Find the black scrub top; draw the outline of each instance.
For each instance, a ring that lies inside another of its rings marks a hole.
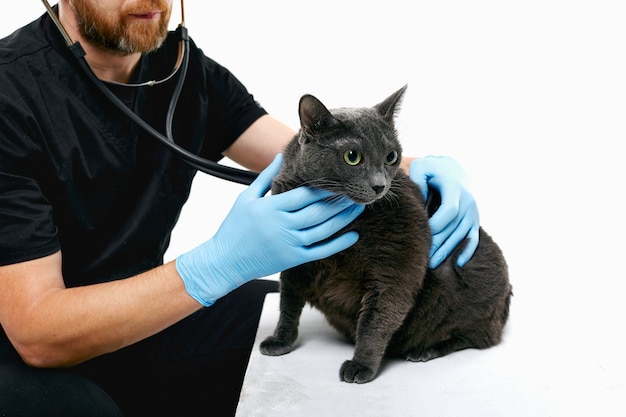
[[[195,171],[131,122],[92,85],[67,49],[48,16],[44,16],[0,41],[0,265],[22,262],[62,251],[64,278],[68,287],[112,280],[131,276],[161,264],[170,239],[171,231],[188,196]],[[241,83],[226,69],[207,57],[191,41],[189,69],[174,118],[173,132],[178,144],[216,162],[224,151],[239,135],[265,112]],[[110,88],[158,131],[164,132],[165,117],[176,78],[159,86],[136,88]],[[136,81],[161,79],[170,73],[176,60],[179,45],[171,33],[164,45],[156,51],[143,57],[134,76]]]

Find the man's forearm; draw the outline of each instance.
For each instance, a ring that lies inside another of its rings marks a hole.
[[[94,357],[122,348],[157,333],[202,307],[187,294],[173,262],[127,279],[80,287],[51,290],[34,305],[22,320],[20,331],[6,331],[24,360],[30,365],[36,367],[61,367],[76,364]]]

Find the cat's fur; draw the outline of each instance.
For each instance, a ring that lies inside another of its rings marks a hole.
[[[299,318],[306,301],[323,312],[330,324],[355,344],[354,356],[340,367],[340,378],[345,381],[363,383],[375,379],[383,356],[403,357],[412,361],[425,361],[467,348],[487,348],[499,343],[508,317],[511,291],[506,262],[497,244],[481,228],[479,245],[471,260],[460,269],[455,263],[463,243],[436,270],[427,269],[431,235],[428,223],[429,213],[421,191],[399,167],[401,152],[394,123],[394,116],[405,90],[405,86],[374,107],[329,110],[313,96],[306,95],[301,98],[299,107],[301,130],[285,150],[283,166],[272,185],[272,193],[280,193],[304,184],[332,191],[367,205],[363,214],[347,228],[359,232],[360,238],[352,248],[323,260],[309,263],[282,272],[280,279],[280,318],[274,334],[261,342],[261,352],[267,355],[281,355],[291,351],[297,338]],[[358,161],[358,154],[349,150],[361,152],[361,160],[353,166],[347,163]]]

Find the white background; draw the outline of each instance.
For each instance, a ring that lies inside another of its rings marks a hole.
[[[406,83],[409,87],[398,122],[406,155],[446,154],[459,159],[470,177],[481,212],[482,224],[502,246],[508,260],[515,294],[504,348],[515,354],[507,366],[531,398],[537,392],[537,401],[558,402],[564,414],[625,415],[626,373],[623,330],[625,313],[624,184],[623,142],[626,138],[626,9],[622,1],[589,0],[465,1],[412,2],[389,0],[384,2],[321,0],[313,2],[244,0],[215,2],[186,1],[186,26],[205,53],[233,71],[270,113],[297,129],[297,101],[304,92],[314,94],[330,107],[374,105]],[[210,237],[243,187],[198,175],[190,200],[175,231],[168,260]],[[0,15],[0,36],[6,35],[44,12],[39,0],[11,2]]]

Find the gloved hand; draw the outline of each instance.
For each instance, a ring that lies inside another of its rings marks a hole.
[[[357,242],[358,236],[357,232],[349,232],[329,240],[325,240],[346,226],[362,213],[364,206],[356,204],[348,199],[339,197],[329,201],[325,199],[334,195],[329,192],[306,187],[302,187],[276,195],[264,196],[270,188],[273,177],[278,173],[282,162],[282,155],[279,155],[238,198],[215,235],[208,241],[177,258],[176,263],[177,270],[184,282],[186,290],[192,297],[205,306],[209,306],[222,296],[251,280],[276,273],[304,263],[325,258],[346,249]]]
[[[429,265],[430,268],[436,268],[446,259],[455,247],[467,237],[469,242],[456,261],[459,266],[463,266],[473,255],[478,245],[479,235],[479,215],[477,205],[469,189],[469,182],[464,171],[457,161],[452,158],[443,156],[427,156],[411,161],[409,177],[421,188],[427,198],[428,185],[439,191],[441,198],[441,205],[429,221],[433,236]]]

